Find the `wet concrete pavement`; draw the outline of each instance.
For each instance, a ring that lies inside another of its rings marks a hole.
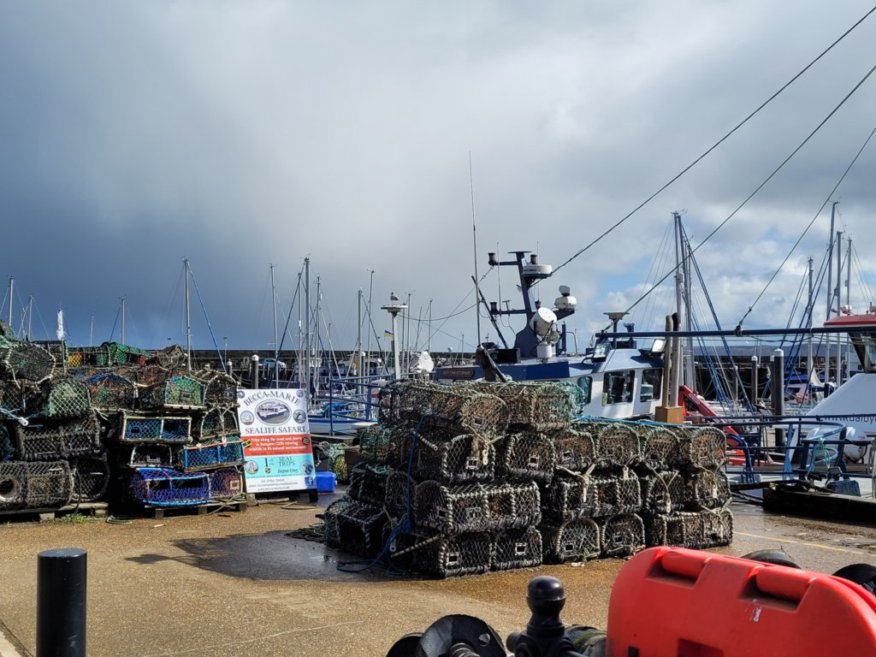
[[[566,622],[605,626],[611,585],[623,561],[605,560],[579,565],[550,566],[446,580],[398,578],[379,571],[355,573],[338,570],[340,555],[318,543],[290,537],[288,532],[312,525],[319,510],[302,505],[263,504],[244,513],[224,512],[206,516],[185,515],[117,524],[98,519],[82,523],[58,522],[45,523],[17,522],[0,525],[0,628],[22,654],[35,654],[36,554],[50,548],[79,547],[88,550],[88,654],[94,657],[134,655],[147,657],[252,655],[257,656],[382,656],[402,634],[422,630],[442,614],[461,613],[481,616],[503,636],[524,626],[529,616],[524,599],[527,581],[539,573],[562,578],[569,598],[563,617]],[[755,506],[734,503],[735,537],[733,545],[715,551],[739,555],[758,549],[782,548],[806,568],[829,572],[854,561],[876,564],[876,529],[765,515]],[[341,567],[357,570],[358,563]]]

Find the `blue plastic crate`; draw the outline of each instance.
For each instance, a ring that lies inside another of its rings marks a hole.
[[[333,493],[336,488],[336,474],[333,472],[316,472],[316,478],[317,490],[318,492]]]

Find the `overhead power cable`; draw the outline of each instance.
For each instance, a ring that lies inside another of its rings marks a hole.
[[[554,273],[571,262],[595,245],[620,226],[651,201],[673,184],[725,141],[783,92],[871,15],[876,11],[876,5],[863,16],[808,64],[734,127],[698,157],[623,217],[584,247],[554,269]]]

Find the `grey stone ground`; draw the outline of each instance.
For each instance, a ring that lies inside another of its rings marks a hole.
[[[113,524],[100,520],[78,523],[8,522],[0,527],[0,630],[22,655],[35,654],[36,554],[50,548],[79,547],[88,550],[88,653],[93,657],[155,657],[320,656],[382,656],[402,634],[421,630],[444,613],[463,613],[481,616],[503,636],[524,626],[529,616],[524,599],[527,580],[538,574],[554,574],[564,581],[569,599],[563,617],[566,622],[605,627],[611,583],[624,562],[617,560],[595,561],[582,566],[552,566],[448,580],[400,579],[377,573],[354,575],[337,570],[338,555],[320,544],[288,537],[286,532],[313,524],[318,510],[285,504],[263,504],[244,513],[222,512],[207,516],[188,515]],[[876,529],[766,516],[753,506],[735,504],[736,537],[732,546],[717,551],[740,555],[756,549],[782,547],[806,568],[830,572],[850,562],[876,563]],[[0,641],[0,656],[8,657],[11,649]]]

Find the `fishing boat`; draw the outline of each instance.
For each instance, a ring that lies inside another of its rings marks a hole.
[[[579,387],[583,398],[582,414],[598,417],[625,419],[651,417],[660,400],[663,370],[663,340],[653,340],[643,348],[632,338],[600,339],[582,355],[567,353],[568,332],[565,323],[560,321],[574,314],[577,303],[568,286],[561,286],[552,308],[544,307],[534,296],[534,286],[551,277],[553,270],[550,265],[540,264],[536,254],[525,251],[514,251],[512,260],[498,261],[494,252],[489,254],[489,265],[516,267],[523,304],[522,309],[500,308],[495,301],[488,304],[479,290],[480,301],[486,308],[502,346],[489,342],[479,346],[475,363],[435,367],[432,376],[434,380],[446,383],[481,379],[544,382],[551,381],[568,382]],[[499,316],[525,315],[525,325],[516,333],[513,346],[506,341],[498,321]],[[606,313],[615,330],[626,313]],[[633,324],[626,324],[627,330],[633,330]]]

